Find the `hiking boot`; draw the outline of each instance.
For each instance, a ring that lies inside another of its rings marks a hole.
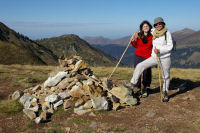
[[[142,98],[146,98],[148,96],[147,89],[145,86],[141,91],[141,96]]]
[[[163,96],[162,101],[164,102],[168,102],[169,101],[168,94],[165,90],[163,93]]]

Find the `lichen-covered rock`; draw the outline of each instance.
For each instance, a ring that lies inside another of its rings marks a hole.
[[[74,102],[70,99],[67,99],[69,100],[64,101],[64,106],[63,107],[65,111],[69,108],[74,106]]]
[[[23,111],[32,121],[35,117],[36,119],[36,115],[35,112],[28,109],[23,109]]]
[[[87,68],[87,64],[82,60],[79,60],[75,65],[74,70],[73,68],[72,72],[75,72],[79,70],[80,69],[82,69]]]
[[[66,87],[70,84],[71,80],[70,78],[66,78],[64,79],[56,86],[60,89],[66,89]]]
[[[93,108],[97,109],[98,110],[108,110],[108,102],[106,98],[107,97],[96,97],[91,99]]]
[[[85,95],[87,94],[78,86],[76,85],[74,86],[73,86],[69,93],[72,97],[75,97],[80,98]]]
[[[74,108],[74,113],[79,114],[77,115],[82,115],[88,112],[91,112],[91,109],[83,109],[83,106],[81,106],[77,108]]]
[[[53,94],[50,95],[45,98],[46,103],[47,102],[53,103],[57,101],[58,101],[59,97],[57,96],[59,95]]]
[[[31,95],[25,94],[20,98],[19,102],[23,105],[25,105],[26,101],[31,101],[31,100],[33,97]]]
[[[114,87],[110,90],[110,94],[111,93],[115,96],[120,99],[120,103],[125,103],[129,105],[136,105],[137,104],[137,100],[138,99],[134,98],[133,99],[132,92],[129,88],[123,86],[121,87]]]
[[[15,91],[12,95],[12,100],[17,100],[21,97],[23,96],[24,92],[20,90]]]
[[[93,101],[89,100],[83,105],[83,108],[88,109],[92,108],[93,106],[92,107],[92,102]]]
[[[61,92],[57,95],[61,97],[62,100],[63,98],[63,100],[70,97],[70,94],[68,92],[64,91],[65,92]]]
[[[36,119],[35,117],[35,123],[37,124],[41,123],[42,119],[41,117],[37,117]]]
[[[69,72],[59,72],[56,76],[52,77],[50,77],[44,82],[44,86],[45,88],[48,87],[56,86],[68,73]]]
[[[59,101],[54,104],[53,103],[54,108],[58,108],[57,107],[63,104],[63,100],[61,100]]]

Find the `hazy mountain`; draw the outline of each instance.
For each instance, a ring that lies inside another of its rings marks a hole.
[[[185,28],[185,29],[177,31],[172,33],[172,37],[173,36],[175,40],[179,40],[184,38],[194,33],[195,33],[195,31],[191,29]]]
[[[200,31],[196,31],[198,32],[195,32],[181,39],[177,39],[177,45],[192,46],[200,46]]]
[[[175,67],[182,67],[186,68],[188,67],[199,68],[200,66],[200,64],[198,60],[200,53],[200,31],[196,31],[186,28],[185,29],[174,32],[172,35],[176,41],[176,43],[177,51],[172,53],[172,66]],[[110,55],[119,59],[129,41],[130,37],[131,36],[127,36],[125,37],[113,40],[112,39],[112,43],[108,44],[103,44],[99,45],[94,43],[94,44],[91,43],[92,46],[99,48],[103,51]],[[135,48],[134,49],[131,45],[130,47],[126,53],[122,61],[125,64],[131,66],[133,65],[134,56]],[[95,42],[95,40],[92,41]]]
[[[96,36],[98,37],[84,37],[83,39],[87,41],[89,44],[94,45],[106,45],[110,44],[108,45],[112,44],[116,44],[124,46],[127,45],[130,40],[130,37],[132,36],[128,36],[117,39],[112,39],[114,40],[110,39],[100,36]]]
[[[8,27],[4,24],[0,22],[0,64],[35,64],[40,65],[44,64],[51,65],[55,65],[57,62],[57,57],[48,49],[37,43],[25,36],[16,32]]]
[[[51,50],[52,50],[55,55],[60,56],[65,55],[63,56],[67,57],[73,54],[81,56],[87,63],[93,66],[100,66],[98,65],[105,66],[114,66],[117,62],[117,60],[109,55],[98,49],[91,46],[84,40],[80,38],[76,35],[71,34],[69,35],[65,35],[57,37],[48,38],[48,39],[37,40],[37,43],[49,48]]]
[[[91,37],[87,36],[87,37],[82,38],[87,41],[89,44],[93,44],[102,45],[111,44],[112,42],[112,40],[107,38],[105,38],[101,36]]]

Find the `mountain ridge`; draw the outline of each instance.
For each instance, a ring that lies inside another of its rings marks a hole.
[[[28,37],[21,34],[11,29],[7,26],[1,22],[0,23],[0,35],[1,47],[0,52],[2,56],[0,58],[0,63],[3,64],[10,64],[17,63],[17,61],[21,64],[29,64],[48,65],[53,65],[57,64],[57,57],[48,49],[28,38]],[[7,50],[11,53],[5,53],[5,48],[7,48]],[[26,58],[25,56],[29,57],[30,58]],[[37,59],[37,60],[34,59],[38,58]],[[9,55],[14,55],[12,56]]]
[[[199,31],[195,31],[188,28],[185,28],[185,29],[177,31],[172,33],[172,35],[176,41],[176,45],[177,51],[173,52],[172,55],[172,67],[177,67],[190,68],[188,67],[198,68],[200,65],[200,64],[197,59],[198,59],[198,55],[200,54],[200,30]],[[99,48],[103,51],[118,59],[120,58],[122,53],[127,45],[130,38],[130,36],[125,36],[127,37],[121,37],[124,39],[120,40],[122,38],[112,40],[111,44],[101,45],[95,44],[90,44],[93,45],[95,47]],[[121,62],[129,66],[133,66],[134,54],[135,50],[136,49],[131,46],[129,47],[132,47],[128,49]],[[116,40],[117,40],[118,43],[116,44],[115,43]],[[122,43],[120,44],[119,44],[120,41]]]
[[[83,57],[84,60],[89,64],[93,66],[102,65],[108,66],[112,66],[117,63],[117,60],[113,57],[110,56],[99,49],[96,48],[91,46],[91,45],[84,40],[79,37],[79,36],[72,34],[67,34],[69,35],[64,35],[56,37],[42,39],[40,40],[35,41],[45,47],[47,47],[51,50],[52,50],[55,55],[59,57],[59,56],[63,56],[67,57],[71,55],[77,55]]]

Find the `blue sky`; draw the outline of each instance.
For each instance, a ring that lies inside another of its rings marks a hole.
[[[110,38],[116,38],[123,37],[132,34],[139,29],[139,24],[144,20],[148,20],[153,24],[154,18],[159,16],[163,17],[167,25],[167,28],[172,32],[186,28],[190,28],[194,30],[200,30],[200,0],[0,0],[0,21],[4,23],[11,28],[33,39],[37,39],[55,36],[59,36],[65,34],[76,34],[81,37],[88,36],[102,36]]]

